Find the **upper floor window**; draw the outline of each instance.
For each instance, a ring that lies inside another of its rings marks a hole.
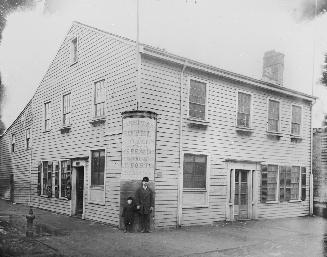
[[[69,93],[63,96],[63,125],[65,126],[70,125],[71,111],[71,103],[70,98],[71,94]]]
[[[280,105],[279,101],[269,99],[268,108],[268,131],[271,132],[279,132],[280,128]]]
[[[206,118],[206,83],[197,81],[195,80],[190,80],[190,84],[189,103],[189,117],[201,120],[205,120]]]
[[[183,185],[184,189],[206,189],[207,164],[207,156],[205,155],[186,154],[184,155],[183,176]]]
[[[30,128],[29,128],[27,129],[26,130],[26,149],[30,149]]]
[[[96,151],[91,151],[91,176],[91,186],[102,186],[104,185],[104,181],[105,161],[105,150],[94,150]]]
[[[15,140],[16,142],[15,138],[16,138],[14,133],[13,135],[12,133],[11,147],[11,152],[13,152],[14,154],[15,150]]]
[[[302,112],[302,108],[300,106],[292,105],[292,113],[291,130],[291,134],[294,135],[300,135],[301,131],[301,126]]]
[[[251,103],[251,96],[252,95],[241,92],[238,92],[238,103],[237,122],[237,126],[250,128],[250,121]]]
[[[78,42],[77,37],[76,37],[72,39],[71,44],[71,63],[73,64],[77,62],[78,60]]]
[[[97,117],[104,116],[105,104],[105,85],[104,80],[103,80],[96,82],[95,85],[94,104],[94,116]]]
[[[44,104],[44,129],[45,131],[49,131],[50,129],[50,124],[51,126],[50,122],[51,114],[50,106],[50,102],[48,102]]]

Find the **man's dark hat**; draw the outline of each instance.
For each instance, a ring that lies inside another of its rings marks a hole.
[[[130,196],[126,199],[129,200],[133,200],[133,197]]]
[[[143,177],[142,182],[144,181],[145,182],[149,182],[149,178],[147,177]]]

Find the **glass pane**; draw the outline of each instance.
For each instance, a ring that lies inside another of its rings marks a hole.
[[[206,84],[204,83],[193,80],[191,80],[190,83],[190,96],[189,100],[191,103],[195,103],[204,105],[206,100]]]
[[[189,106],[189,116],[192,117],[197,118],[203,120],[205,119],[205,105],[196,104],[194,103],[190,103]]]

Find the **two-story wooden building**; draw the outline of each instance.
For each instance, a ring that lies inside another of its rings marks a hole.
[[[150,171],[150,176],[155,192],[155,209],[154,218],[156,227],[170,227],[178,225],[207,224],[223,220],[273,218],[309,215],[309,180],[311,169],[311,125],[313,97],[282,86],[283,56],[275,52],[268,52],[264,58],[264,78],[277,79],[277,81],[258,80],[175,55],[147,45],[140,45],[140,62],[136,65],[136,42],[75,22],[72,26],[31,101],[33,116],[31,165],[31,205],[53,211],[118,225],[124,197],[123,191],[129,190],[122,180],[139,180]],[[134,116],[137,120],[123,122]]]

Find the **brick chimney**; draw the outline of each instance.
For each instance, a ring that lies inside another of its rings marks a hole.
[[[283,80],[284,62],[284,54],[274,51],[276,50],[273,50],[265,52],[263,59],[263,70],[262,79],[266,81],[277,83],[281,85],[283,84]]]

